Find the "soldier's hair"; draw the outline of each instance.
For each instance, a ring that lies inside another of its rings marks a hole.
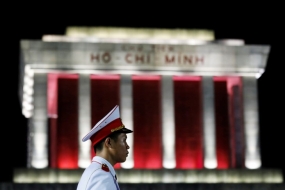
[[[113,133],[99,142],[95,145],[94,145],[93,149],[95,153],[98,152],[102,151],[104,142],[108,137],[112,139],[116,142],[120,133],[122,132],[119,131],[117,131]]]

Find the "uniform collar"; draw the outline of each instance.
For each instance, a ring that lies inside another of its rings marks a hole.
[[[92,161],[94,161],[98,162],[102,164],[106,164],[108,167],[110,171],[113,176],[117,176],[116,175],[115,171],[112,165],[105,159],[99,156],[94,156],[96,157],[93,157]]]

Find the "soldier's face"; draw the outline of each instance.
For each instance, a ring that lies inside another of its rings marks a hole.
[[[119,163],[126,161],[126,157],[127,157],[129,152],[128,151],[129,147],[126,141],[127,139],[127,135],[124,133],[120,133],[122,134],[119,134],[116,141],[114,141],[114,147],[113,151],[114,149],[113,155],[116,162]]]

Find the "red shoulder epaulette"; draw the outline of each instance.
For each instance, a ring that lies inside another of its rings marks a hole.
[[[101,166],[102,170],[103,170],[107,172],[109,172],[110,171],[107,165],[106,164],[102,164],[102,168]]]

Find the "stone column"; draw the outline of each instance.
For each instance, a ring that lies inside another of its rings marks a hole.
[[[214,84],[213,77],[211,76],[203,76],[202,79],[202,86],[203,114],[203,122],[204,150],[204,167],[210,169],[216,168],[217,166],[216,150],[215,131],[215,124],[214,93]]]
[[[243,82],[243,99],[244,115],[244,119],[245,141],[245,164],[246,168],[252,169],[256,169],[260,167],[261,166],[261,162],[259,144],[259,132],[258,111],[258,105],[257,84],[257,79],[254,77],[244,77],[242,78]]]
[[[34,102],[34,108],[32,116],[28,119],[28,162],[27,164],[29,168],[44,168],[48,167],[48,131],[47,108],[47,73],[34,73],[34,86],[33,90],[34,90],[33,96]]]
[[[172,74],[171,76],[167,75],[163,75],[165,76],[162,76],[161,84],[162,88],[161,95],[162,95],[161,99],[162,113],[162,130],[163,152],[163,163],[162,163],[164,168],[175,168],[176,164],[175,153],[175,129],[174,114],[174,110],[173,83]]]
[[[132,95],[132,80],[131,75],[121,75],[120,86],[120,111],[122,120],[125,126],[130,129],[133,130],[133,114]],[[125,162],[121,164],[122,168],[133,168],[134,166],[133,147],[133,135],[131,134],[132,135],[128,135],[127,140],[128,145],[130,146],[129,153],[129,154]]]
[[[91,95],[90,86],[90,78],[89,74],[80,74],[79,77],[79,90],[78,95],[79,93],[79,100],[78,98],[79,104],[79,119],[78,130],[79,134],[78,139],[79,146],[78,165],[81,168],[85,168],[90,164],[91,158],[91,145],[90,141],[82,142],[82,138],[91,130],[91,100],[90,93]]]

